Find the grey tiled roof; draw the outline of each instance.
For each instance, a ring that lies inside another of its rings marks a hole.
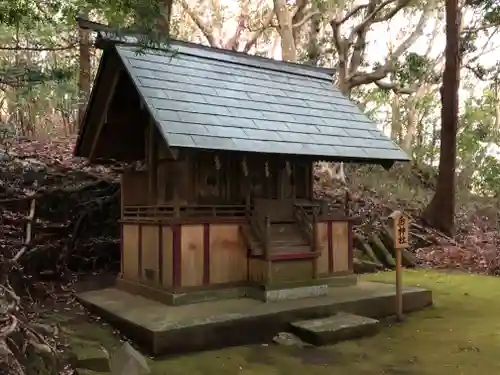
[[[380,132],[372,122],[356,106],[331,85],[331,77],[325,72],[294,64],[290,64],[191,45],[171,43],[172,52],[146,50],[138,55],[136,47],[119,44],[116,48],[146,104],[159,126],[169,146],[178,147],[305,155],[344,159],[409,160],[408,156],[394,143]]]

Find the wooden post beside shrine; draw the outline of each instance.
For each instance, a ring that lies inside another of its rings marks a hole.
[[[393,233],[395,254],[396,256],[396,314],[399,321],[403,320],[403,307],[402,284],[402,250],[408,247],[409,241],[409,221],[407,216],[402,211],[394,211],[389,217],[390,223],[390,227]]]

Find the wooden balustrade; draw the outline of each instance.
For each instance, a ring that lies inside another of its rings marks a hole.
[[[304,207],[305,206],[299,205],[295,205],[294,210],[294,216],[297,223],[299,227],[307,237],[309,241],[312,241],[312,221],[309,214]]]
[[[299,227],[304,234],[307,238],[311,246],[311,251],[316,253],[317,249],[317,227],[318,215],[319,207],[314,205],[302,205],[296,204],[294,207],[294,216],[297,223]]]
[[[178,206],[168,205],[158,205],[154,206],[124,206],[123,211],[123,218],[129,220],[155,220],[180,216],[190,218],[219,217],[244,217],[245,215],[246,206],[242,205],[182,205]]]
[[[311,224],[312,228],[312,234],[311,232],[312,239],[311,243],[312,251],[315,252],[319,251],[319,247],[317,241],[317,226],[318,220],[319,208],[318,207],[314,207],[312,211],[312,220]]]
[[[266,245],[264,240],[265,236],[265,228],[264,223],[259,217],[259,213],[254,210],[252,206],[247,206],[245,212],[246,221],[248,224],[250,230],[254,236],[256,240],[258,240],[265,252]]]

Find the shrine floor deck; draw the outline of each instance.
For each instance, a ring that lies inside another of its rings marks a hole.
[[[146,352],[152,355],[163,355],[270,341],[277,332],[289,330],[289,325],[292,321],[325,317],[340,311],[376,318],[393,315],[395,308],[395,287],[391,284],[371,282],[359,282],[355,285],[329,288],[327,296],[305,298],[267,303],[248,298],[233,299],[176,306],[169,306],[113,288],[109,288],[79,293],[78,300],[90,310],[104,318],[135,342]],[[403,292],[404,311],[411,312],[432,305],[432,291],[414,287],[404,287]]]

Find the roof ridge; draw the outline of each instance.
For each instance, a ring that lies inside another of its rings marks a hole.
[[[244,52],[230,50],[216,47],[208,46],[192,42],[183,41],[171,38],[168,43],[172,46],[177,46],[183,49],[177,52],[210,60],[229,62],[237,65],[268,69],[280,72],[330,81],[336,70],[332,68],[326,68],[274,59],[262,56],[248,54]],[[122,44],[130,46],[137,46],[140,38],[136,35],[124,35],[120,36],[110,33],[99,31],[96,43],[97,48],[105,49],[118,44]],[[161,48],[148,47],[147,49],[154,51],[165,51]],[[220,56],[207,56],[207,53],[216,54]],[[234,58],[239,60],[235,62]],[[227,58],[219,58],[223,56]]]

